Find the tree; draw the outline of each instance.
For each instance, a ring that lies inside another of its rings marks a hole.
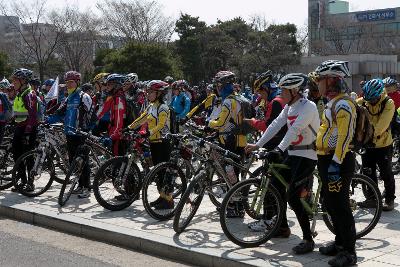
[[[8,56],[4,52],[0,51],[0,81],[3,77],[7,77],[10,75],[11,69],[8,60]]]
[[[23,1],[12,1],[7,5],[3,3],[0,6],[1,13],[7,18],[15,34],[8,40],[16,47],[15,51],[19,54],[15,57],[19,59],[17,64],[30,64],[35,63],[41,80],[43,80],[45,69],[51,58],[53,57],[61,38],[61,34],[54,25],[48,23],[48,19],[46,16],[46,0],[37,0],[31,4],[27,0]],[[12,15],[16,16],[20,19],[18,22],[13,19]]]
[[[178,62],[175,62],[170,52],[165,45],[137,43],[131,42],[122,47],[122,49],[116,50],[106,55],[104,59],[105,64],[104,71],[111,72],[123,73],[136,72],[139,76],[141,80],[162,79],[168,75],[180,76],[182,74],[178,66]]]
[[[102,12],[103,18],[103,24],[107,27],[103,30],[108,31],[110,35],[115,35],[126,38],[128,42],[134,41],[151,43],[152,42],[169,42],[170,39],[173,32],[174,21],[170,18],[163,15],[161,6],[156,1],[140,0],[104,0],[97,4],[97,8]]]

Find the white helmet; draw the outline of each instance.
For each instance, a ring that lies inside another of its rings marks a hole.
[[[134,83],[138,82],[138,75],[135,73],[130,73],[126,75],[126,82]]]
[[[307,84],[308,79],[307,75],[306,75],[302,73],[291,73],[282,77],[279,81],[278,87],[284,89],[303,91],[305,88]]]
[[[348,64],[348,61],[330,60],[329,60],[322,63],[317,67],[315,71],[318,76],[335,77],[344,78],[349,77],[351,76]]]
[[[4,79],[0,81],[0,89],[6,89],[10,88],[11,85],[9,81],[5,78],[2,78]]]

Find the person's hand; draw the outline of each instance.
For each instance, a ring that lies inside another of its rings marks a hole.
[[[283,161],[284,156],[283,152],[280,148],[276,147],[275,149],[269,152],[268,153],[267,158],[269,162],[278,162],[278,163]]]
[[[260,149],[258,148],[260,147],[255,144],[248,144],[245,148],[245,153],[247,154],[252,153],[250,152]]]
[[[340,178],[340,169],[341,165],[338,163],[332,160],[328,168],[328,178],[331,182],[335,182],[339,180]]]
[[[141,131],[138,133],[142,136],[140,137],[147,138],[150,136],[150,132],[146,130],[147,131]]]

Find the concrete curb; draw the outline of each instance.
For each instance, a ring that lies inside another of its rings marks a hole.
[[[82,218],[73,218],[60,214],[55,213],[56,217],[21,208],[12,207],[4,205],[0,205],[0,215],[22,222],[48,228],[86,238],[115,245],[124,247],[160,257],[169,259],[197,266],[212,266],[217,267],[228,266],[232,267],[251,266],[273,266],[266,261],[261,259],[251,259],[247,256],[233,252],[221,253],[216,250],[192,247],[181,247],[173,243],[173,241],[165,237],[154,234],[148,234],[144,237],[143,232],[137,231],[131,231],[117,226],[113,227],[103,223],[90,221]]]

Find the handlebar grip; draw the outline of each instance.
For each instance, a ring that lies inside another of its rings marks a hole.
[[[227,156],[228,156],[234,159],[239,161],[241,160],[241,156],[238,155],[232,152],[228,151],[226,151]]]

